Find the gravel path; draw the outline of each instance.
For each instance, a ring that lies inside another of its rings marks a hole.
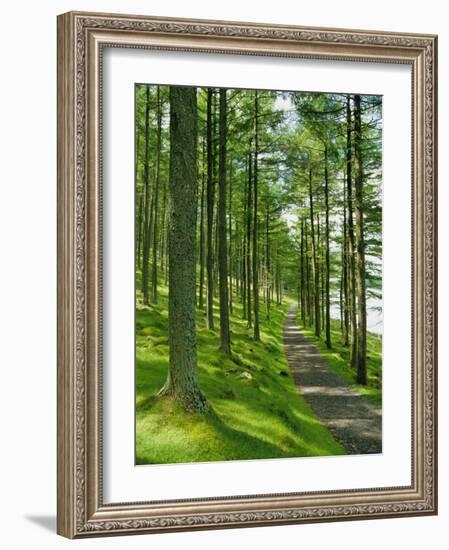
[[[316,345],[308,340],[296,325],[296,306],[292,306],[288,314],[284,328],[284,346],[289,366],[293,374],[298,390],[304,397],[319,418],[328,428],[339,443],[343,445],[349,454],[373,454],[382,452],[382,423],[381,410],[376,408],[367,398],[358,394],[343,380],[327,366],[324,359]]]

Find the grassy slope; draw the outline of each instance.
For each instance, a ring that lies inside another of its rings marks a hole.
[[[191,462],[306,456],[320,456],[345,454],[345,450],[335,441],[330,433],[318,420],[302,397],[298,394],[286,362],[282,342],[282,330],[288,305],[272,309],[271,321],[267,322],[262,310],[261,333],[262,343],[254,343],[245,322],[241,320],[241,306],[235,307],[231,318],[233,359],[228,359],[218,348],[218,331],[212,332],[207,329],[205,316],[198,310],[197,326],[199,373],[201,387],[212,407],[212,412],[206,415],[186,413],[170,400],[154,397],[166,379],[168,363],[167,319],[167,289],[162,286],[158,306],[143,307],[139,302],[136,311],[136,450],[137,464]],[[219,321],[217,315],[216,326],[218,330]]]
[[[331,320],[331,336],[332,350],[328,350],[325,344],[325,336],[323,333],[319,339],[314,334],[313,328],[302,326],[298,315],[298,325],[308,338],[317,344],[328,365],[357,391],[368,398],[378,406],[381,406],[382,400],[382,339],[370,333],[367,334],[367,370],[368,386],[363,386],[356,383],[356,371],[350,365],[350,348],[343,346],[342,341],[340,327],[340,321],[335,320]]]

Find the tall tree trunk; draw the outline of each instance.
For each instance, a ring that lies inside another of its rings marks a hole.
[[[164,182],[163,187],[162,203],[161,222],[161,226],[160,237],[161,241],[160,246],[160,270],[163,274],[165,270],[165,264],[164,260],[166,251],[166,243],[167,237],[166,232],[167,234],[166,225],[166,214],[167,192],[167,183]]]
[[[161,151],[162,135],[162,112],[160,96],[160,87],[158,84],[157,89],[157,141],[156,164],[156,173],[154,199],[154,215],[153,238],[153,246],[152,277],[152,294],[151,299],[152,303],[156,304],[158,299],[157,284],[158,286],[157,269],[158,239],[159,238],[158,227],[158,208],[159,198],[160,176]]]
[[[279,305],[279,264],[276,256],[274,272],[274,289],[276,293],[276,305]]]
[[[350,300],[351,336],[351,365],[355,368],[357,364],[357,322],[356,299],[355,264],[355,242],[353,218],[352,180],[352,118],[350,101],[350,97],[348,94],[346,104],[347,128],[346,161],[347,167],[347,191],[348,213],[348,254],[349,276]]]
[[[309,160],[309,173],[308,177],[309,195],[309,204],[310,216],[311,234],[312,256],[312,272],[314,288],[313,290],[314,300],[314,313],[315,335],[319,338],[321,332],[320,321],[320,307],[319,284],[319,277],[317,253],[317,247],[315,238],[314,221],[313,193],[312,186],[312,167]]]
[[[309,246],[308,231],[307,220],[308,219],[304,218],[304,234],[305,256],[305,269],[306,291],[306,315],[305,322],[306,326],[310,325],[313,318],[312,298],[311,283],[311,274]]]
[[[138,205],[136,214],[135,235],[135,265],[136,270],[140,264],[141,243],[142,233],[143,211],[143,193],[138,191],[140,179],[139,176],[139,153],[141,146],[141,134],[138,127],[136,125],[135,148],[135,204]]]
[[[136,257],[135,261],[136,265],[136,269],[140,264],[141,250],[142,246],[143,220],[143,195],[141,192],[139,202],[137,222],[137,236]]]
[[[207,271],[207,314],[208,328],[214,331],[213,304],[214,293],[213,274],[213,266],[214,262],[213,253],[213,229],[214,199],[215,190],[214,189],[213,166],[214,162],[213,155],[213,138],[212,115],[212,110],[213,96],[214,92],[212,88],[208,88],[207,95],[207,245],[206,267]]]
[[[188,411],[203,412],[208,411],[208,403],[199,386],[197,374],[197,357],[195,315],[196,275],[196,225],[197,209],[196,204],[197,182],[197,107],[196,88],[170,86],[170,168],[169,183],[170,205],[169,244],[169,367],[167,380],[159,395],[169,395]]]
[[[242,284],[241,282],[242,290],[242,315],[243,319],[247,319],[247,300],[246,296],[247,288],[247,272],[246,268],[247,264],[247,230],[246,232],[247,224],[247,202],[248,184],[248,180],[249,179],[245,178],[244,203],[243,209],[242,232]]]
[[[254,328],[254,332],[253,337],[255,341],[260,341],[259,310],[259,283],[258,279],[259,275],[258,254],[258,154],[259,140],[258,123],[259,109],[258,92],[256,89],[254,98],[255,118],[254,126],[255,132],[254,171],[254,205],[253,209],[254,213],[253,228],[253,276]]]
[[[200,309],[204,309],[204,285],[205,263],[205,247],[204,214],[205,176],[205,169],[204,169],[206,157],[205,141],[203,138],[202,157],[202,167],[201,188],[200,211],[200,240],[199,244],[200,258],[200,270],[199,293],[199,301],[198,305]]]
[[[363,192],[363,170],[361,153],[362,143],[361,114],[361,100],[359,95],[355,95],[354,100],[354,136],[355,202],[356,238],[357,254],[357,267],[356,272],[358,312],[358,329],[357,352],[357,383],[367,385],[366,350],[366,299],[365,276],[365,254],[364,231]]]
[[[236,296],[237,300],[240,300],[241,294],[241,280],[242,276],[241,269],[242,244],[240,234],[239,218],[237,217],[235,221],[235,231],[233,234],[235,244],[234,253],[235,257],[233,262],[234,266],[235,274],[235,282]]]
[[[269,203],[267,199],[266,208],[266,248],[265,259],[266,281],[266,320],[270,320],[270,271],[271,267],[270,262],[270,212]]]
[[[226,354],[231,355],[231,347],[229,323],[228,269],[227,248],[226,206],[227,202],[226,182],[227,170],[227,153],[226,149],[227,133],[227,106],[226,89],[221,88],[219,92],[219,176],[218,185],[219,189],[218,208],[218,254],[219,276],[220,308],[220,347]]]
[[[348,277],[348,251],[347,220],[346,187],[347,183],[344,180],[343,187],[343,228],[342,261],[343,291],[344,313],[344,320],[343,343],[344,346],[349,346],[349,300]]]
[[[213,271],[214,283],[214,297],[219,297],[219,285],[218,281],[219,275],[218,250],[219,235],[218,226],[219,226],[218,219],[218,185],[215,185],[216,191],[216,196],[214,202],[215,206],[215,210],[214,219],[215,220],[214,227],[214,267]],[[217,183],[219,178],[215,175],[213,180]],[[218,151],[217,151],[213,158],[218,158]]]
[[[232,218],[233,179],[233,178],[232,160],[230,164],[229,183],[229,226],[228,233],[229,243],[228,247],[229,253],[229,307],[230,314],[234,313],[233,312],[233,278],[234,262],[233,253],[234,255],[233,247]]]
[[[142,273],[142,286],[143,300],[144,304],[148,304],[148,278],[150,235],[150,188],[149,179],[150,127],[150,87],[149,84],[146,88],[145,130],[145,144],[144,167],[144,191],[145,195],[144,206],[144,223],[143,246]]]
[[[340,320],[340,328],[341,334],[343,337],[344,333],[344,313],[343,292],[343,270],[342,270],[339,287],[339,298]]]
[[[165,271],[164,278],[164,282],[167,287],[168,283],[168,273],[169,267],[168,248],[168,230],[169,220],[167,220],[167,227],[165,247],[165,266],[164,273]]]
[[[329,350],[331,346],[330,317],[330,239],[329,216],[329,186],[328,163],[328,150],[326,144],[325,149],[325,165],[324,169],[325,179],[325,251],[326,273],[325,287],[326,301],[325,327],[326,335],[326,346]]]
[[[247,287],[246,293],[247,301],[247,316],[248,322],[247,324],[248,328],[252,328],[251,281],[251,275],[252,271],[251,266],[251,233],[252,211],[252,176],[253,158],[251,150],[252,145],[252,141],[250,138],[249,146],[250,150],[249,154],[248,171],[248,182],[247,205],[247,233],[246,244],[247,248],[246,255],[246,265]]]
[[[324,326],[325,310],[325,304],[324,271],[322,268],[323,264],[322,243],[321,234],[320,213],[318,212],[316,216],[316,238],[317,260],[317,270],[319,274],[319,289],[320,301],[319,299],[320,307],[320,329],[322,330]]]
[[[213,268],[213,278],[214,282],[213,289],[215,298],[219,297],[219,284],[218,279],[219,275],[218,256],[218,196],[219,192],[218,185],[218,166],[219,150],[218,127],[218,121],[219,107],[217,99],[217,91],[214,92],[213,99],[213,142],[213,169],[214,191],[214,211],[213,250],[214,263]]]
[[[301,216],[300,233],[300,307],[302,324],[304,325],[306,324],[305,319],[306,318],[305,311],[305,265],[304,242],[304,221]]]

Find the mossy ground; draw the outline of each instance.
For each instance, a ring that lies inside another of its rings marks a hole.
[[[136,464],[176,463],[309,456],[324,456],[345,454],[345,450],[321,423],[297,391],[284,355],[282,332],[286,314],[290,305],[287,300],[282,306],[272,306],[269,321],[265,317],[264,303],[261,303],[261,342],[255,343],[252,339],[252,332],[241,318],[241,305],[235,303],[231,319],[232,341],[232,359],[219,351],[219,329],[218,302],[215,309],[217,313],[215,331],[208,330],[204,313],[197,309],[197,331],[198,365],[200,385],[211,406],[211,411],[204,415],[185,412],[172,400],[155,396],[165,381],[168,367],[167,312],[167,288],[163,286],[159,289],[158,305],[143,306],[138,293],[136,314]]]

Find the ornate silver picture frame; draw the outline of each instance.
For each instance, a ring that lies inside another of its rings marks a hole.
[[[58,510],[57,531],[68,538],[203,529],[209,529],[426,515],[437,514],[437,109],[437,37],[429,35],[282,26],[245,23],[70,12],[58,17]],[[105,502],[103,495],[103,355],[102,174],[102,61],[105,48],[132,48],[228,55],[285,57],[368,63],[404,64],[411,68],[412,179],[411,184],[411,251],[412,310],[406,313],[411,319],[411,350],[404,350],[407,359],[411,356],[411,447],[410,451],[411,485],[404,486],[278,493],[262,493],[243,496],[225,495],[203,498],[154,500],[150,488],[145,502]]]

